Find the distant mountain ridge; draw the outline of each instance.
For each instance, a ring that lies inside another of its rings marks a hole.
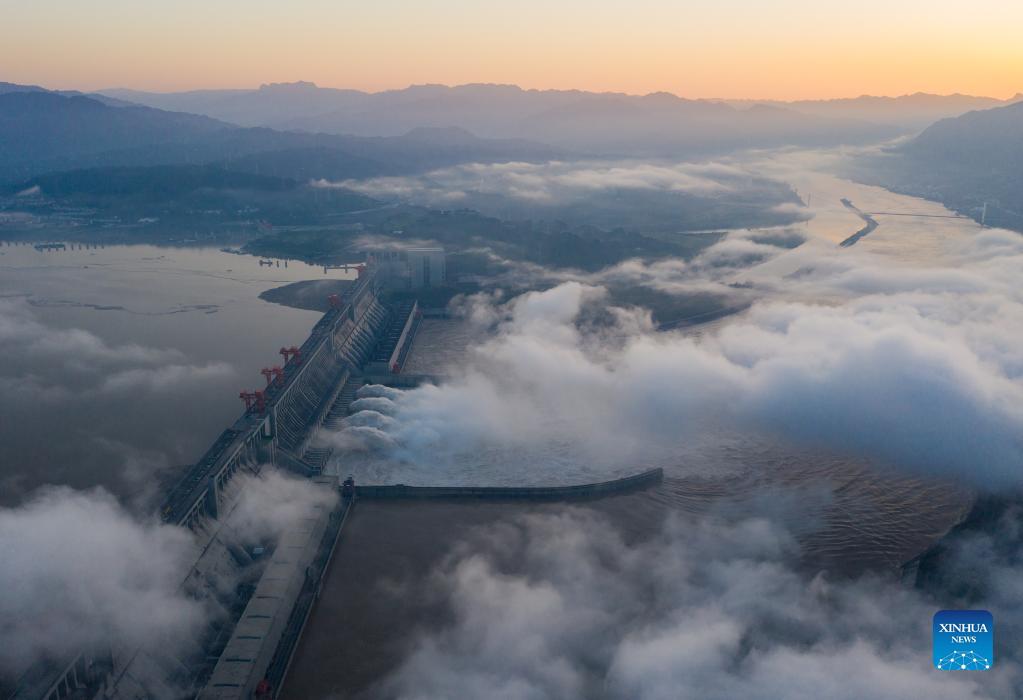
[[[790,101],[727,99],[685,99],[664,91],[645,95],[575,90],[530,90],[507,84],[421,85],[373,93],[350,89],[321,88],[310,82],[264,84],[257,89],[202,90],[176,93],[155,93],[122,89],[102,90],[106,96],[159,108],[202,114],[236,124],[366,136],[400,134],[418,126],[459,126],[481,136],[515,136],[592,150],[611,133],[630,129],[629,117],[658,132],[658,137],[678,146],[691,145],[696,139],[683,139],[669,128],[673,119],[680,128],[697,128],[715,142],[726,142],[730,131],[742,129],[750,141],[808,141],[810,146],[825,140],[861,140],[919,131],[935,121],[975,110],[1002,106],[1023,99],[1023,94],[1005,101],[981,96],[918,93],[894,97],[864,95],[853,98]],[[779,108],[793,120],[787,125],[779,118],[768,133],[762,133],[753,119],[745,119],[742,113],[762,105]],[[618,148],[643,141],[634,134],[621,139]],[[716,130],[700,120],[722,119]],[[569,118],[579,120],[569,127],[561,122]]]
[[[49,90],[37,85],[25,85],[0,81],[0,94],[32,92],[42,92],[55,94],[67,97],[74,96],[86,96],[101,102],[113,106],[127,106],[138,105],[135,103],[121,100],[97,93],[86,93],[75,90]]]
[[[420,129],[394,138],[366,138],[283,131],[260,127],[244,128],[205,116],[135,105],[113,106],[84,95],[66,95],[28,86],[15,86],[22,89],[0,89],[0,182],[19,182],[47,172],[98,167],[220,164],[223,168],[294,179],[320,178],[339,179],[411,173],[471,161],[487,162],[548,160],[563,155],[562,151],[522,140],[481,139],[465,131]]]
[[[25,90],[0,93],[0,177],[7,179],[23,179],[40,172],[97,164],[130,164],[130,155],[113,156],[155,149],[172,144],[182,144],[232,131],[237,127],[203,116],[162,111],[142,106],[113,107],[88,97],[78,95],[68,96],[39,90]],[[122,160],[127,162],[104,162]]]
[[[966,164],[1004,167],[1015,166],[1023,171],[1023,102],[1017,102],[1007,106],[985,110],[969,112],[961,116],[942,120],[932,125],[901,149],[916,158],[945,161],[952,160],[961,165]]]
[[[937,200],[956,210],[989,224],[1023,230],[1023,101],[1006,106],[970,112],[959,117],[942,120],[930,126],[915,138],[890,151],[884,157],[869,159],[865,176],[888,187]]]
[[[863,95],[859,97],[815,100],[778,101],[724,100],[727,104],[739,107],[747,107],[757,104],[780,106],[810,115],[825,116],[838,116],[861,119],[879,124],[886,124],[912,130],[922,129],[939,120],[962,115],[970,111],[1000,107],[1023,100],[1023,94],[1018,94],[1008,100],[959,94],[941,95],[926,93],[916,93],[895,97]]]
[[[900,129],[848,117],[804,114],[779,104],[767,120],[762,111],[735,107],[721,101],[685,99],[665,92],[641,96],[573,90],[526,90],[513,85],[473,84],[456,86],[422,85],[376,93],[318,87],[311,83],[267,84],[255,90],[211,90],[161,94],[126,90],[103,90],[107,96],[160,108],[193,112],[244,125],[363,136],[397,136],[417,127],[460,127],[482,137],[528,139],[598,155],[673,155],[711,152],[726,149],[788,145],[814,146],[875,141],[896,135]]]

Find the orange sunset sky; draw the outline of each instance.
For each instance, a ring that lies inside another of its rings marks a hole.
[[[265,82],[309,80],[325,86],[379,90],[419,83],[499,82],[534,88],[573,88],[641,93],[664,90],[688,97],[815,98],[916,92],[965,93],[1007,97],[1023,89],[1023,0],[904,0],[840,2],[830,0],[604,1],[379,0],[358,3],[345,1],[183,0],[168,2],[114,0],[13,2],[0,0],[0,80],[83,90],[124,87],[163,91],[199,88],[253,87]]]

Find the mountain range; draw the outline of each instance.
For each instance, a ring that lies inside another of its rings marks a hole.
[[[523,138],[594,155],[687,155],[739,148],[790,145],[814,146],[873,141],[898,134],[899,128],[888,124],[877,124],[839,114],[821,115],[798,112],[783,105],[755,105],[741,108],[719,101],[684,99],[665,92],[640,96],[572,90],[526,90],[513,85],[472,84],[459,86],[421,85],[376,93],[318,87],[310,82],[265,85],[253,90],[206,90],[175,93],[150,93],[131,90],[103,90],[103,96],[159,108],[200,114],[241,125],[324,133],[369,136],[397,136],[417,127],[459,127],[486,138]]]
[[[874,143],[918,129],[935,117],[937,121],[872,163],[872,178],[892,187],[933,198],[977,216],[987,202],[991,211],[1006,219],[1023,210],[1019,163],[1023,161],[1023,102],[961,95],[909,95],[901,97],[771,103],[683,99],[665,92],[640,96],[567,90],[525,90],[512,85],[423,85],[377,93],[320,88],[310,83],[271,84],[252,90],[209,90],[175,93],[51,91],[39,86],[0,83],[0,182],[6,190],[33,186],[33,178],[60,171],[120,168],[209,166],[215,170],[179,171],[186,182],[194,181],[196,171],[225,188],[231,179],[220,172],[242,173],[302,183],[317,179],[340,180],[415,174],[462,163],[539,162],[593,157],[694,158],[748,148]],[[88,173],[64,183],[99,182]],[[173,178],[174,171],[163,170],[159,178]]]
[[[989,224],[1023,230],[1023,101],[1006,106],[970,112],[958,117],[941,120],[930,126],[915,138],[888,150],[883,156],[865,159],[857,176],[894,189],[940,201],[954,209]]]
[[[314,178],[340,179],[413,173],[465,162],[541,161],[559,157],[561,150],[516,139],[481,139],[463,130],[418,128],[396,137],[356,137],[270,129],[263,127],[242,127],[206,116],[130,104],[116,106],[83,94],[62,94],[33,88],[17,90],[8,88],[0,91],[0,182],[22,182],[42,173],[83,168],[123,166],[218,164],[227,169],[302,180]]]
[[[989,109],[1007,105],[1023,100],[1023,92],[1007,100],[987,97],[957,94],[943,95],[916,93],[895,97],[863,95],[859,97],[824,100],[803,100],[787,102],[769,101],[727,100],[728,104],[741,108],[761,104],[786,108],[808,115],[859,119],[881,125],[888,125],[909,131],[919,131],[939,120],[962,115],[970,111]]]

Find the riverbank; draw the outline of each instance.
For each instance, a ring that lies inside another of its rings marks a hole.
[[[264,301],[289,307],[321,312],[326,312],[329,308],[329,296],[334,295],[340,295],[351,286],[353,280],[323,279],[321,280],[308,280],[291,283],[283,286],[267,290],[259,294],[259,299]]]

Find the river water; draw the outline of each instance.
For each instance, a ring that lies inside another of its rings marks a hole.
[[[241,414],[240,390],[257,388],[265,382],[258,369],[281,361],[277,348],[302,342],[320,314],[264,302],[257,297],[262,291],[298,280],[346,277],[344,273],[292,262],[264,266],[254,257],[201,248],[167,248],[144,245],[83,246],[76,243],[63,250],[39,251],[29,244],[1,243],[0,248],[0,344],[5,358],[0,374],[0,497],[5,505],[16,503],[41,484],[64,484],[79,488],[102,486],[132,503],[147,504],[161,479],[173,476],[179,466],[194,462],[218,434]]]
[[[671,511],[694,515],[746,511],[767,500],[788,501],[798,515],[792,527],[800,535],[806,556],[813,565],[852,573],[868,568],[894,569],[920,552],[950,528],[968,507],[973,497],[961,487],[944,481],[911,478],[857,456],[782,442],[770,435],[723,431],[712,425],[681,442],[676,451],[612,468],[581,460],[571,444],[548,444],[535,449],[485,448],[457,454],[443,453],[442,462],[419,458],[413,462],[392,460],[386,452],[339,454],[334,468],[363,482],[462,485],[522,485],[522,478],[555,484],[595,481],[657,467],[665,469],[665,484],[640,496],[654,512]],[[835,246],[865,225],[841,200],[846,198],[879,221],[879,227],[857,243],[855,248],[909,266],[941,263],[960,242],[981,230],[974,221],[956,216],[940,204],[898,194],[833,176],[820,168],[834,162],[834,153],[801,152],[760,154],[748,165],[758,171],[791,182],[814,215],[799,228],[815,243]],[[471,353],[466,321],[427,319],[409,359],[409,371],[431,374],[457,373]],[[759,267],[756,274],[782,277],[795,271],[797,263],[783,254]],[[707,330],[698,326],[687,332],[699,335]],[[729,322],[728,318],[714,322],[715,327]],[[650,524],[641,516],[640,529]]]
[[[6,356],[0,379],[0,504],[13,505],[44,483],[107,488],[131,503],[148,504],[161,482],[195,459],[240,412],[239,390],[261,386],[260,368],[278,362],[277,347],[301,342],[319,314],[263,302],[258,293],[289,282],[325,277],[324,269],[293,262],[264,268],[256,258],[213,250],[130,245],[95,248],[76,245],[62,251],[41,252],[28,245],[0,245],[0,343]],[[806,552],[830,566],[893,566],[917,553],[945,531],[966,505],[969,496],[942,483],[881,476],[865,460],[780,443],[770,436],[708,432],[681,445],[678,453],[648,464],[622,465],[621,473],[652,465],[665,467],[666,483],[644,496],[653,505],[688,513],[743,507],[769,490],[786,492],[803,505]],[[949,215],[940,205],[843,180],[815,169],[830,154],[798,153],[758,155],[757,169],[793,183],[816,216],[804,226],[811,237],[836,244],[861,227],[862,221],[839,202],[844,196],[879,220],[881,226],[856,246],[912,263],[939,260],[950,243],[979,229],[971,220],[886,216],[878,212]],[[553,446],[551,452],[530,455],[484,452],[449,467],[438,481],[482,483],[497,465],[511,478],[516,471],[502,466],[517,459],[546,460],[557,472],[549,481],[585,481],[594,477],[567,455],[571,446]],[[460,364],[471,338],[465,324],[427,320],[410,360],[410,371],[435,373]],[[401,466],[346,460],[340,468],[364,480],[431,481],[420,472],[403,474]],[[777,274],[786,272],[780,255]]]

